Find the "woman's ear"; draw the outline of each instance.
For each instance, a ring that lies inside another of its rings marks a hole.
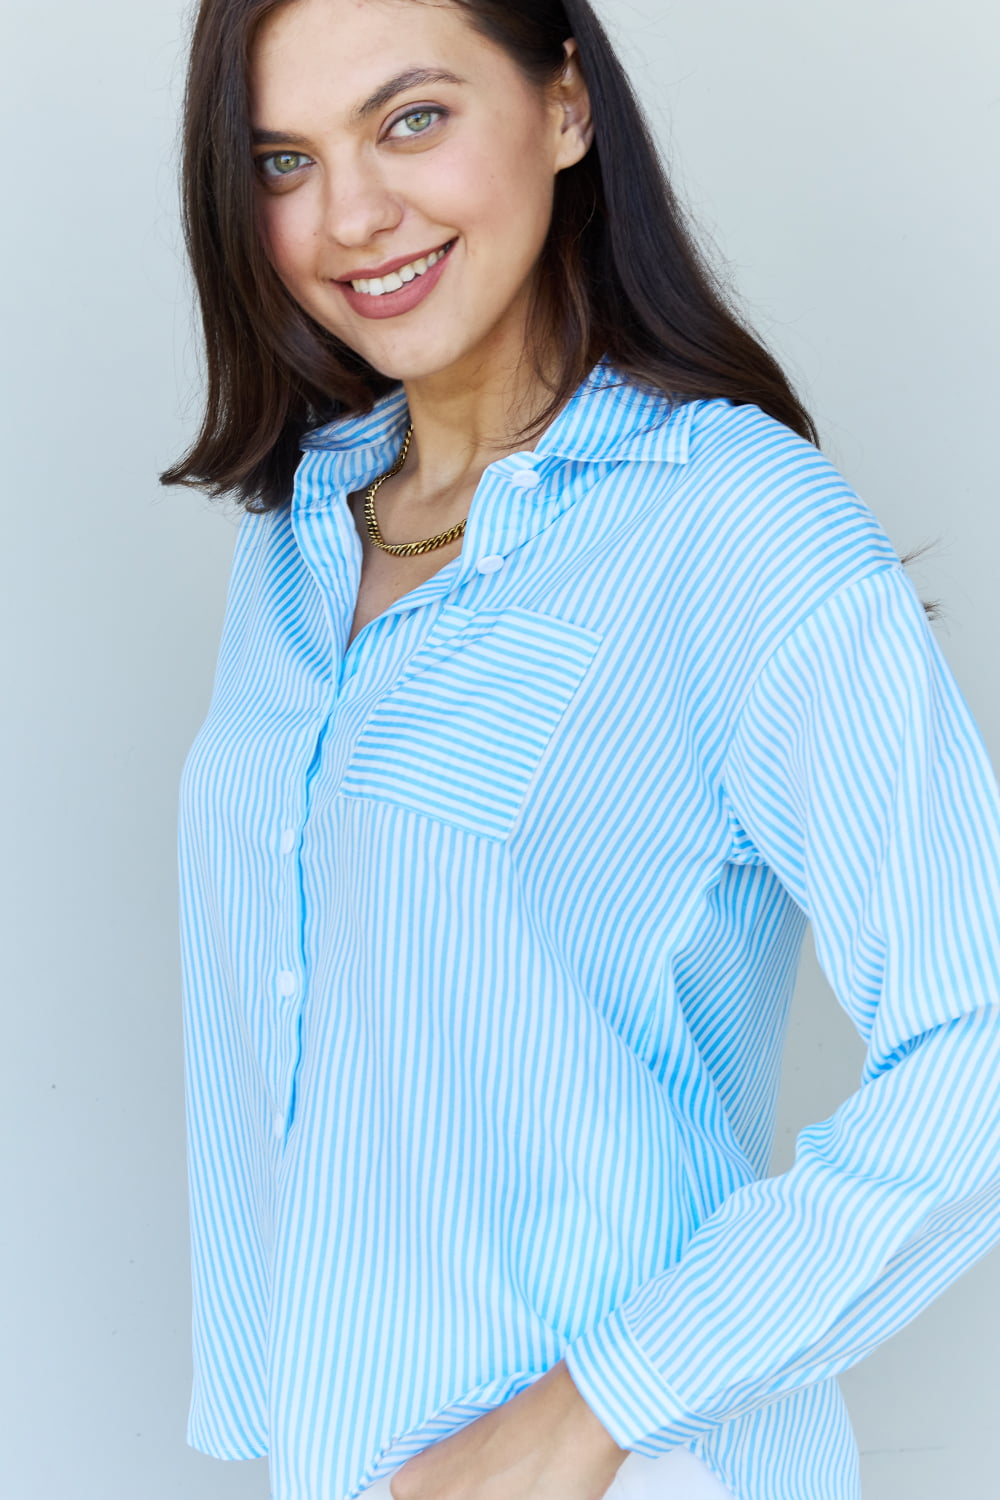
[[[564,66],[554,86],[554,102],[557,110],[559,137],[557,144],[556,171],[563,170],[579,161],[587,152],[592,142],[594,133],[589,94],[580,63],[578,47],[574,39],[564,42],[565,60]]]

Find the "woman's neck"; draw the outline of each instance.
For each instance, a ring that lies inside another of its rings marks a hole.
[[[509,453],[533,447],[535,439],[523,444],[517,436],[543,411],[551,394],[521,349],[516,359],[471,370],[453,371],[404,383],[414,432],[406,466],[410,491],[414,498],[434,496],[455,489],[468,477],[477,477],[491,463]]]

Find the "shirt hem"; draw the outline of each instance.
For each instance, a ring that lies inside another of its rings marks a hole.
[[[237,1450],[237,1445],[228,1446],[188,1433],[186,1437],[186,1446],[204,1455],[222,1461],[234,1462],[251,1460],[269,1457],[269,1450],[266,1445]]]

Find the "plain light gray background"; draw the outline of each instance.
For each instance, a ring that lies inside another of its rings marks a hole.
[[[21,1500],[264,1500],[266,1464],[218,1463],[184,1446],[189,1371],[186,1213],[174,851],[175,791],[183,758],[207,705],[234,531],[233,516],[190,493],[159,490],[155,476],[192,432],[197,410],[197,346],[176,225],[173,154],[187,15],[179,0],[36,0],[5,15],[3,284],[7,357],[3,417],[4,886],[2,907],[7,976],[2,1096],[5,1115],[4,1350],[4,1489]],[[998,9],[986,0],[757,0],[606,0],[603,11],[622,46],[697,222],[724,257],[757,325],[787,363],[819,420],[826,449],[880,515],[900,550],[935,541],[916,578],[945,608],[940,638],[996,759],[1000,750],[995,664],[998,622],[996,176]],[[994,1418],[1000,1383],[1000,1257],[993,1253],[895,1340],[843,1379],[863,1453],[866,1500],[995,1497],[1000,1447]],[[859,1043],[807,957],[791,1029],[775,1165],[788,1163],[796,1127],[826,1114],[858,1083]]]

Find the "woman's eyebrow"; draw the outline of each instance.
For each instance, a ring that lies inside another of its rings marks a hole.
[[[382,85],[361,104],[352,111],[350,123],[359,124],[371,114],[386,105],[398,94],[406,90],[423,85],[438,83],[465,84],[465,80],[446,70],[419,67],[409,69],[395,76]]]
[[[252,144],[257,145],[285,145],[306,147],[308,143],[306,138],[289,132],[284,132],[255,128],[252,131]]]

